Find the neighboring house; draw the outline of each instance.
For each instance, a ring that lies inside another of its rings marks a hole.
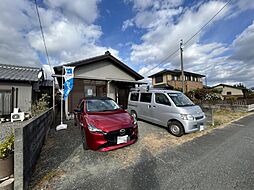
[[[35,101],[37,96],[40,91],[40,82],[44,80],[44,76],[42,68],[27,67],[19,66],[12,65],[0,64],[0,116],[8,115],[13,112],[13,108],[19,108],[23,112],[31,112],[31,107],[33,99]]]
[[[153,87],[175,89],[182,89],[182,80],[181,71],[179,70],[170,70],[164,69],[166,70],[161,71],[150,76],[148,77],[151,78],[152,78],[152,83]],[[206,76],[200,74],[184,71],[185,83],[184,81],[185,91],[187,92],[192,90],[199,89],[203,88],[203,85],[202,78]]]
[[[113,56],[112,56],[108,50],[104,55],[99,56],[66,64],[65,66],[75,66],[74,75],[74,84],[73,89],[70,93],[68,99],[68,103],[65,103],[68,107],[67,111],[72,113],[74,109],[78,104],[81,98],[88,96],[107,96],[113,99],[120,105],[126,108],[128,103],[128,95],[130,88],[135,87],[135,84],[145,84],[138,81],[144,78],[139,74],[130,68],[122,62]],[[61,84],[62,66],[53,67],[56,74],[55,77],[58,77],[58,83]]]
[[[232,96],[243,97],[244,95],[243,88],[239,87],[237,87],[225,84],[219,84],[215,86],[213,86],[213,89],[217,89],[221,94],[223,96]]]

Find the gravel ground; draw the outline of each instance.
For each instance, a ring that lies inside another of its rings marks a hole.
[[[146,157],[155,158],[162,153],[170,151],[179,145],[209,133],[214,129],[208,129],[204,131],[185,135],[180,138],[175,137],[169,134],[166,129],[155,125],[140,121],[139,122],[139,140],[135,144],[116,150],[108,152],[97,152],[89,150],[85,151],[82,149],[80,132],[78,128],[73,125],[73,121],[67,121],[68,129],[56,132],[54,129],[51,130],[46,144],[43,149],[30,184],[30,189],[80,189],[80,183],[87,183],[91,178],[92,185],[96,185],[97,181],[93,181],[92,179],[100,179],[107,174],[111,175],[115,173],[121,172],[138,165],[141,166],[134,169],[141,173],[144,168],[141,167],[150,167],[152,173],[152,168],[156,167],[155,162],[149,161],[148,166],[143,165],[139,162],[146,159]],[[134,184],[134,186],[138,186],[140,184]],[[154,181],[159,181],[154,179],[150,179]],[[109,180],[111,180],[109,175]]]
[[[30,185],[30,189],[51,189],[61,189],[61,186],[66,182],[75,180],[80,175],[85,173],[87,177],[91,175],[97,175],[102,170],[106,172],[110,172],[114,170],[120,170],[128,167],[136,163],[144,148],[148,148],[154,152],[159,152],[159,148],[164,142],[159,140],[159,136],[171,136],[166,129],[143,122],[139,120],[139,135],[141,138],[134,144],[114,151],[106,152],[98,152],[89,150],[85,151],[82,149],[80,132],[78,128],[73,125],[73,121],[67,121],[68,129],[60,131],[51,130],[46,144],[43,148]],[[172,146],[172,144],[165,144],[164,147]]]

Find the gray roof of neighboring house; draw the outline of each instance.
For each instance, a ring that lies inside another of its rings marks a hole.
[[[181,75],[181,70],[176,69],[174,70],[169,70],[165,69],[161,71],[150,76],[147,77],[151,78],[162,74],[171,74],[179,76]],[[184,71],[184,75],[188,76],[192,75],[191,76],[201,77],[205,77],[205,75],[203,75],[191,72]]]
[[[29,81],[34,82],[38,81],[38,73],[42,70],[41,68],[29,67],[20,66],[12,65],[0,64],[0,80],[9,81],[24,81],[28,82]]]
[[[224,86],[237,89],[242,90],[246,88],[242,87],[239,87],[226,84],[219,84],[214,86],[211,88],[215,88],[221,86],[226,87]]]

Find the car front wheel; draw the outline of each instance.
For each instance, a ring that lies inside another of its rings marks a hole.
[[[180,122],[176,121],[173,121],[169,123],[168,126],[168,131],[173,135],[179,137],[183,135],[184,134],[184,130],[182,124]]]
[[[81,133],[83,148],[84,150],[88,150],[89,149],[87,144],[85,132],[84,128],[81,126]]]

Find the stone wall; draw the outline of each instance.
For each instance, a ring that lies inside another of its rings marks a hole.
[[[29,181],[36,163],[43,145],[53,121],[53,110],[52,108],[38,116],[33,119],[28,123],[15,129],[14,157],[14,189],[18,190],[23,189],[27,189],[28,187]]]

